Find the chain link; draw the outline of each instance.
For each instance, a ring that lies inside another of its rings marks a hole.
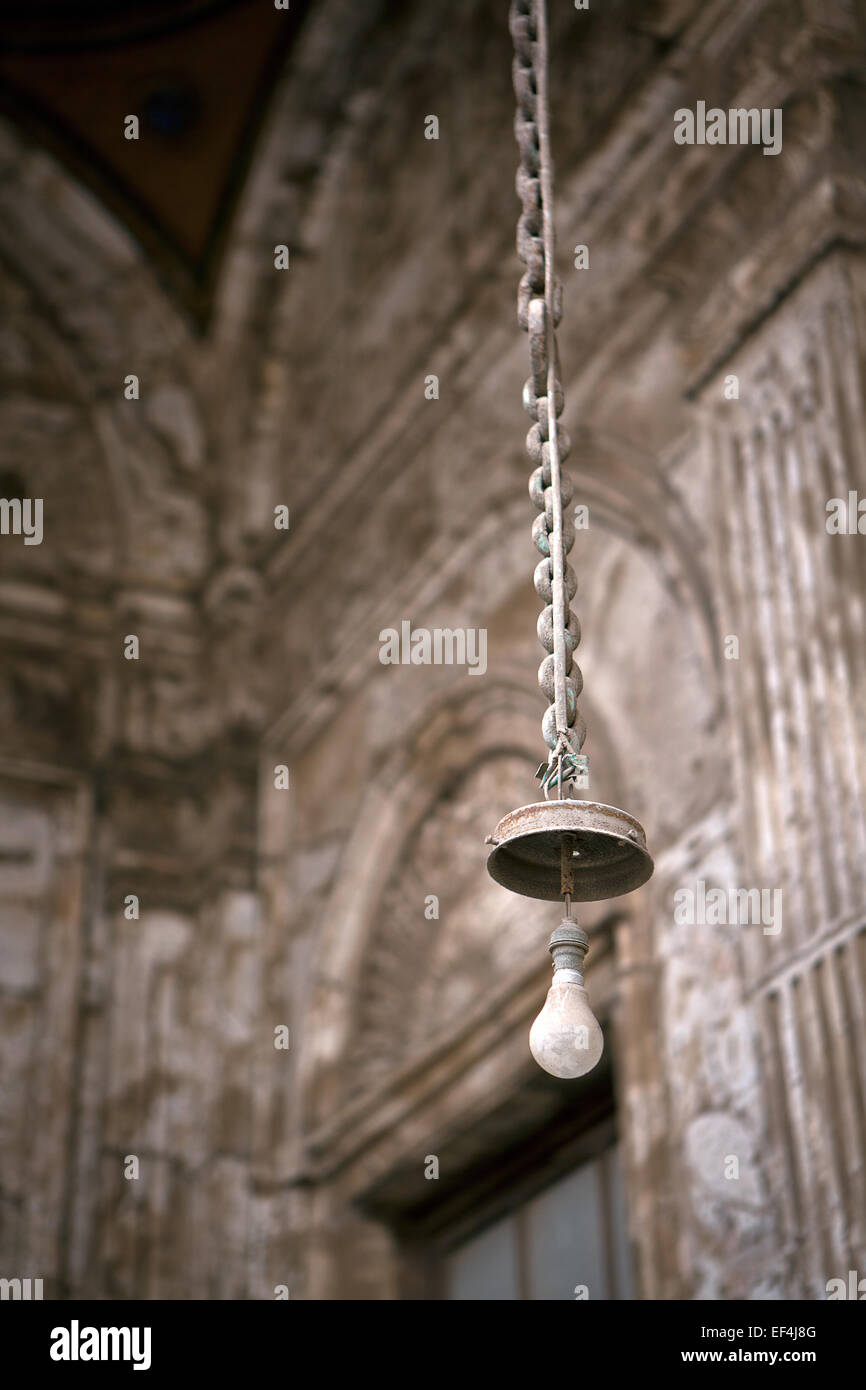
[[[513,81],[516,100],[515,133],[521,157],[515,184],[523,208],[517,227],[517,251],[526,268],[518,289],[518,321],[529,336],[530,374],[523,391],[523,406],[534,422],[526,439],[527,453],[537,466],[529,481],[529,495],[538,513],[532,528],[532,540],[543,558],[534,572],[534,588],[547,605],[539,616],[537,630],[542,647],[548,654],[539,665],[538,682],[550,703],[542,722],[542,732],[550,753],[544,789],[555,783],[561,797],[563,786],[577,770],[575,758],[584,744],[586,728],[577,706],[583,682],[574,654],[580,640],[580,625],[569,605],[577,590],[577,579],[566,558],[574,542],[574,518],[565,510],[573,495],[573,483],[559,466],[571,451],[568,435],[557,423],[564,404],[555,334],[562,313],[562,287],[553,270],[552,173],[548,140],[547,103],[547,38],[544,0],[512,0],[509,21],[514,47]]]

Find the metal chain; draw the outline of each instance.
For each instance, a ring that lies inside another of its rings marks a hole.
[[[521,158],[515,186],[523,208],[517,231],[517,252],[527,268],[518,290],[518,321],[529,336],[531,374],[523,389],[524,407],[534,422],[525,442],[529,456],[538,465],[529,480],[529,496],[539,512],[532,529],[533,542],[544,558],[535,569],[534,588],[547,604],[538,619],[538,638],[548,654],[539,666],[538,681],[550,704],[542,722],[542,733],[550,751],[543,786],[546,795],[553,784],[561,798],[564,784],[585,769],[585,759],[578,758],[587,732],[577,704],[583,682],[574,654],[580,640],[580,624],[568,605],[578,589],[576,577],[566,558],[574,542],[574,522],[565,510],[573,495],[572,479],[560,469],[571,448],[567,432],[557,424],[564,405],[555,332],[561,317],[562,287],[554,272],[553,177],[549,138],[547,86],[548,54],[545,0],[512,0],[509,22],[514,46],[513,82],[516,99],[515,132]]]

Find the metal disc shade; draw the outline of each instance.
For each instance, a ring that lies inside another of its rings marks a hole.
[[[490,876],[504,887],[528,897],[549,900],[561,899],[561,850],[563,835],[573,836],[574,889],[572,896],[575,901],[594,901],[617,897],[636,889],[649,879],[654,869],[643,828],[631,815],[613,807],[595,802],[564,799],[530,804],[510,812],[499,822],[491,838],[494,847],[486,860]]]

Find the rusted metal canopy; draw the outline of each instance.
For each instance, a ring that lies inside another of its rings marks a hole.
[[[531,898],[558,900],[562,894],[561,851],[564,836],[572,837],[574,872],[573,898],[577,901],[605,900],[635,890],[650,878],[654,864],[647,849],[644,829],[631,815],[613,807],[589,801],[562,799],[530,804],[508,813],[499,823],[490,839],[493,846],[486,863],[491,877],[506,888]]]

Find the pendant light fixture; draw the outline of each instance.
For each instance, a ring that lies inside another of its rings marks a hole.
[[[545,0],[513,0],[509,18],[514,47],[515,129],[520,155],[516,186],[523,208],[518,224],[517,249],[526,267],[518,291],[518,320],[529,337],[531,374],[524,388],[524,407],[534,422],[527,436],[527,452],[536,466],[528,485],[537,513],[531,536],[542,557],[534,572],[534,588],[545,603],[536,628],[545,653],[537,677],[549,704],[541,725],[549,755],[538,771],[545,800],[520,807],[504,816],[493,833],[487,867],[495,882],[530,898],[564,901],[564,918],[549,940],[554,976],[546,1002],[530,1032],[530,1051],[541,1067],[556,1077],[572,1078],[592,1070],[603,1053],[602,1031],[590,1008],[582,974],[589,938],[571,914],[572,902],[609,899],[634,890],[650,878],[653,868],[642,826],[628,813],[607,805],[573,797],[577,789],[588,785],[588,759],[581,753],[587,730],[577,708],[583,680],[575,658],[581,628],[569,605],[577,590],[576,577],[566,558],[574,542],[574,523],[566,510],[574,492],[561,467],[571,444],[558,422],[563,406],[555,332],[561,316],[561,287],[554,274],[553,180],[548,118],[548,41]]]

